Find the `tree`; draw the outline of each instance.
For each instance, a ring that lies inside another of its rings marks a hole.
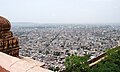
[[[117,48],[109,49],[106,53],[106,59],[96,65],[95,67],[91,68],[91,70],[89,71],[94,72],[120,72],[120,48],[119,47],[115,47]]]
[[[120,70],[118,66],[118,65],[115,64],[108,61],[105,61],[101,62],[91,69],[90,72],[120,72]]]
[[[89,68],[89,65],[87,61],[89,57],[89,55],[85,56],[82,57],[78,56],[75,55],[66,57],[65,62],[66,72],[120,72],[120,47],[115,47],[117,48],[110,49],[106,51],[106,56],[105,54],[106,58],[93,67],[91,68]]]
[[[72,55],[74,56],[70,56],[66,57],[65,62],[66,72],[87,72],[89,70],[89,66],[87,60],[89,59],[88,56],[84,56],[80,57],[81,56]]]

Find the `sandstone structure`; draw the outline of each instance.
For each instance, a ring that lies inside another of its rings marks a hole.
[[[11,29],[11,25],[9,21],[5,18],[1,16],[0,17],[0,52],[3,52],[9,55],[11,55],[17,57],[19,56],[19,51],[18,38],[13,36],[13,33],[9,30]]]

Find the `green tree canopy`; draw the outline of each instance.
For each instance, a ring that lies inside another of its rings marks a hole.
[[[66,71],[67,72],[86,72],[88,70],[89,66],[87,62],[88,58],[89,60],[88,56],[84,56],[80,57],[81,56],[72,55],[74,56],[70,56],[66,57],[65,61]]]
[[[89,58],[89,56],[81,56],[83,57],[77,56],[75,55],[66,57],[65,62],[66,72],[120,72],[120,47],[115,47],[117,48],[110,49],[106,51],[106,56],[105,54],[106,58],[93,67],[91,68],[89,68],[89,65],[87,61]]]

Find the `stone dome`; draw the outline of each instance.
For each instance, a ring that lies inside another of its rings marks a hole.
[[[1,16],[0,17],[0,31],[9,31],[11,29],[11,25],[9,21],[5,18]]]

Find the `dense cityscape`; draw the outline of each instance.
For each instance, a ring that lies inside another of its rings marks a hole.
[[[55,68],[57,67],[61,69],[61,70],[65,68],[64,63],[66,57],[69,56],[74,55],[74,54],[78,56],[90,55],[90,59],[94,58],[98,56],[104,52],[108,49],[113,47],[117,45],[120,39],[120,25],[116,24],[115,26],[114,24],[108,25],[90,25],[70,24],[55,24],[49,25],[51,24],[44,24],[46,25],[28,26],[14,26],[12,29],[13,33],[14,31],[14,36],[18,36],[20,44],[20,56],[24,56],[33,58],[34,59],[45,63],[44,67],[49,69],[49,68],[53,67]]]

